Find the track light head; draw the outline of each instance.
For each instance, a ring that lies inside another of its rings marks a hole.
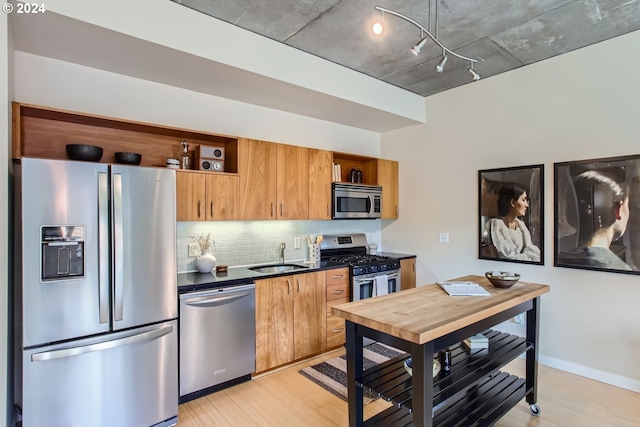
[[[481,76],[476,72],[472,69],[474,68],[470,68],[469,67],[468,72],[474,81],[476,81],[480,80]]]
[[[439,73],[443,72],[445,64],[446,64],[448,57],[446,54],[447,53],[444,53],[442,58],[435,68],[438,73]]]
[[[421,50],[426,43],[427,41],[427,37],[423,37],[416,45],[411,48],[411,52],[415,55],[417,56],[419,55]]]
[[[383,26],[381,22],[377,21],[372,25],[372,32],[376,35],[378,35],[382,34],[383,30]]]

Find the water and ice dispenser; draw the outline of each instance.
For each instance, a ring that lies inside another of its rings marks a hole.
[[[41,280],[44,281],[64,280],[72,278],[84,278],[84,258],[85,226],[45,226],[41,228],[41,243],[42,257]]]

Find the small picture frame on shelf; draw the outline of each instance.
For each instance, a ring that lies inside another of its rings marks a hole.
[[[478,172],[479,194],[479,225],[478,250],[480,259],[485,259],[544,265],[544,237],[543,228],[544,202],[543,198],[544,178],[544,165],[535,165],[482,170]]]
[[[640,155],[626,156],[557,163],[554,164],[554,266],[564,267],[632,274],[639,274],[640,260]]]

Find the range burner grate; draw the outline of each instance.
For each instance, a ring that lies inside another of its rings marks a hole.
[[[389,260],[394,259],[387,256],[378,255],[358,254],[352,254],[348,255],[333,256],[329,260],[334,262],[347,263],[353,265],[359,265],[363,264]]]

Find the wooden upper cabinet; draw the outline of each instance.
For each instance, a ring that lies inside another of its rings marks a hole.
[[[377,179],[378,185],[382,187],[382,219],[395,219],[399,217],[399,192],[398,169],[398,161],[378,159],[377,172]]]
[[[277,218],[287,220],[309,219],[309,165],[308,148],[304,147],[281,144],[277,144]]]
[[[239,208],[239,178],[236,174],[227,176],[220,174],[216,174],[206,173],[206,201],[205,214],[206,220],[237,220]]]
[[[206,194],[206,183],[204,174],[183,172],[177,171],[176,176],[176,217],[177,221],[196,221],[205,219],[204,206]]]
[[[235,175],[216,174],[208,172],[200,173],[196,172],[176,171],[176,198],[177,204],[176,217],[177,221],[224,220],[238,220],[239,177]]]
[[[240,210],[239,220],[259,220],[276,219],[277,185],[276,187],[277,144],[264,141],[245,139],[238,139],[238,166],[240,178],[240,198],[239,202]]]
[[[332,152],[324,150],[314,149],[309,149],[309,165],[308,169],[309,183],[308,198],[309,196],[309,219],[316,220],[326,220],[331,219],[331,206],[332,200],[331,187],[333,172]]]

